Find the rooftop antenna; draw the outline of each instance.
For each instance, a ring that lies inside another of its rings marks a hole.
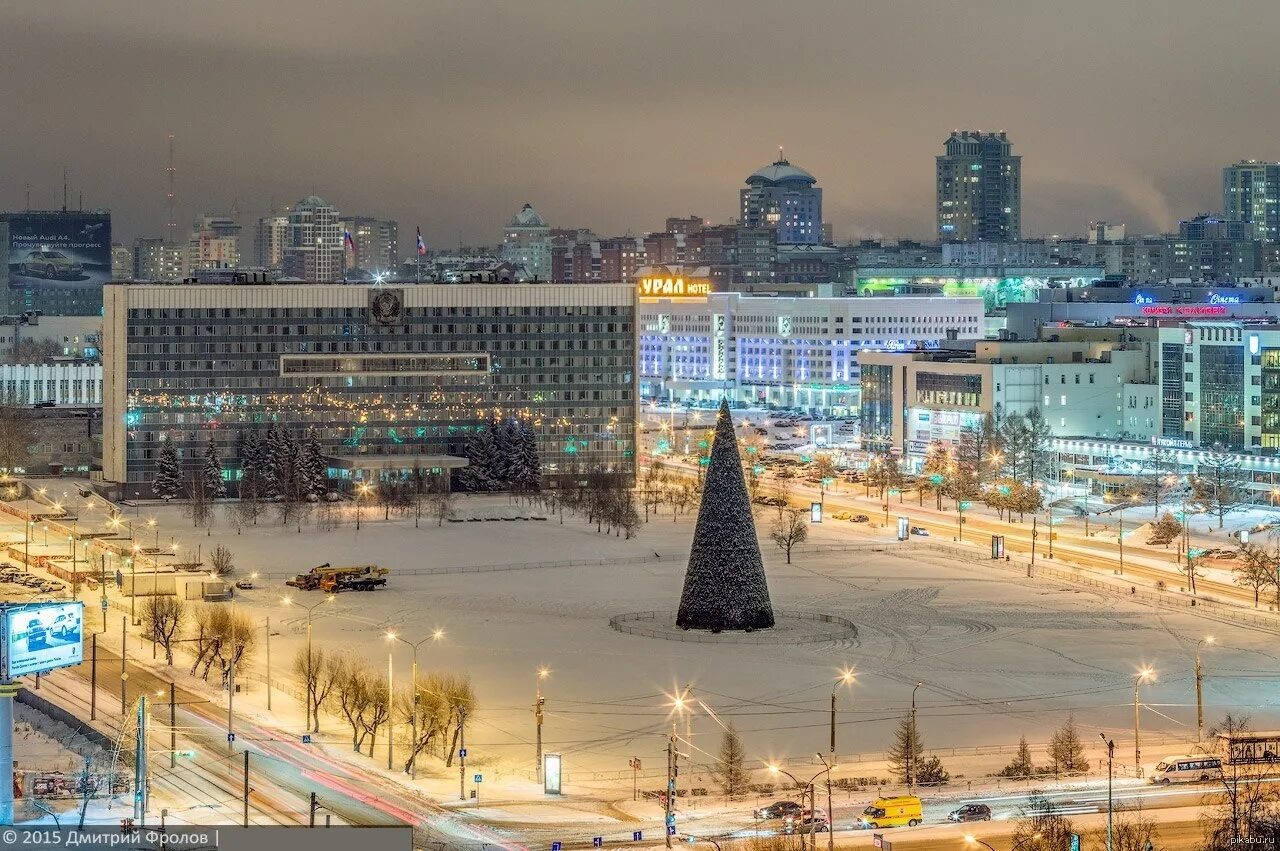
[[[785,160],[784,151],[784,147],[780,144],[778,149],[779,155],[778,162],[784,162]]]
[[[66,166],[64,164],[63,173],[63,194],[62,211],[67,212],[68,186],[68,171]]]
[[[26,210],[29,212],[31,208],[30,201],[31,186],[29,182],[26,185]]]
[[[175,210],[175,182],[176,170],[174,158],[174,149],[175,137],[174,133],[168,133],[168,140],[167,191],[166,195],[167,205],[167,216],[166,233],[167,241],[171,244],[176,243],[177,226]]]

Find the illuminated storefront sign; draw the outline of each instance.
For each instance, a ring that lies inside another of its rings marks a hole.
[[[1206,317],[1223,316],[1227,314],[1226,307],[1219,305],[1150,305],[1141,307],[1142,316],[1169,316],[1192,317]]]
[[[710,294],[712,289],[710,280],[677,277],[647,277],[638,279],[637,292],[640,297],[695,298],[703,298]]]
[[[727,375],[727,316],[723,314],[714,314],[712,318],[714,333],[713,337],[711,375],[713,379],[724,380]]]

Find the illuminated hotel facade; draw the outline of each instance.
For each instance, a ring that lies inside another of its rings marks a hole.
[[[859,376],[857,355],[861,351],[923,351],[939,348],[947,340],[977,340],[983,336],[982,302],[975,298],[844,298],[752,296],[727,292],[709,292],[709,283],[669,276],[671,280],[642,275],[639,281],[639,383],[641,400],[683,401],[728,398],[754,407],[797,408],[838,416],[858,411]]]
[[[231,491],[240,477],[242,439],[250,431],[263,435],[274,423],[301,441],[314,429],[339,488],[356,480],[402,475],[414,469],[445,470],[463,466],[469,438],[492,421],[519,420],[534,431],[546,486],[569,484],[594,471],[634,476],[635,348],[636,295],[633,284],[408,284],[391,287],[321,283],[258,283],[250,284],[107,284],[103,325],[103,485],[129,496],[150,494],[161,447],[173,443],[187,475],[197,467],[209,442],[217,446]]]

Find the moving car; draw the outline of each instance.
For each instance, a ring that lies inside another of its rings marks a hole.
[[[836,520],[847,520],[850,518],[850,514],[846,511],[838,511],[832,514],[832,518]]]
[[[859,523],[864,523],[869,522],[870,519],[868,515],[862,514],[857,514],[850,517],[849,520],[850,522]]]
[[[917,526],[912,526],[910,529],[910,534],[917,536],[928,537],[930,533],[925,528]]]
[[[910,795],[879,797],[864,809],[860,819],[861,825],[866,828],[881,828],[903,826],[915,826],[921,823],[923,818],[921,801],[919,797]]]
[[[44,247],[30,251],[19,263],[19,272],[28,277],[33,277],[77,279],[83,274],[83,268],[81,264],[59,251]]]
[[[1200,755],[1184,755],[1163,758],[1156,766],[1150,780],[1152,784],[1166,785],[1173,783],[1210,781],[1221,777],[1222,763],[1219,757]]]
[[[754,818],[767,820],[783,818],[790,815],[797,815],[801,813],[802,809],[801,805],[793,801],[782,800],[758,809],[754,811]]]
[[[242,590],[252,590],[254,587],[252,580],[246,579],[242,579],[235,582],[235,588]]]
[[[984,804],[966,804],[948,814],[948,821],[955,822],[988,821],[992,819],[992,812],[990,807]]]
[[[781,830],[785,834],[790,834],[801,835],[825,832],[829,830],[828,821],[824,818],[820,816],[816,818],[809,818],[793,821],[787,821]]]

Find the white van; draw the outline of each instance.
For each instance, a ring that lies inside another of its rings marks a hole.
[[[1221,775],[1222,765],[1219,757],[1205,755],[1188,755],[1163,758],[1156,766],[1151,778],[1151,783],[1165,785],[1172,783],[1207,781],[1218,779]]]

